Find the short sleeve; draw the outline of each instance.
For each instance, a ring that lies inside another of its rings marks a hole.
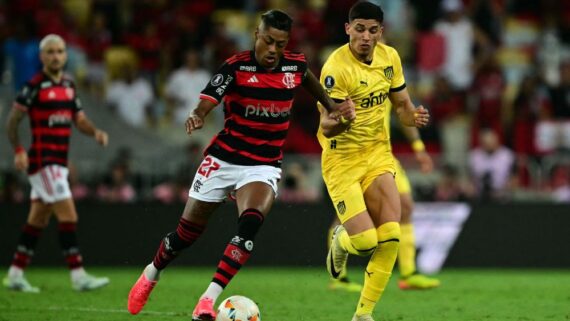
[[[392,54],[392,59],[394,75],[392,78],[392,80],[390,88],[390,92],[396,92],[401,90],[405,88],[406,86],[403,70],[401,62],[399,55],[395,49],[393,49]]]
[[[37,90],[31,85],[29,84],[25,84],[17,95],[13,106],[27,112],[28,110],[33,104],[37,94]]]
[[[339,100],[345,100],[349,95],[350,90],[348,82],[344,72],[344,68],[335,68],[332,63],[326,62],[321,71],[320,81],[326,91],[331,98]]]
[[[73,87],[74,97],[74,101],[73,112],[76,113],[77,113],[83,110],[81,98],[79,96],[77,92],[77,90],[74,85]]]
[[[233,86],[235,82],[235,74],[233,66],[226,61],[214,74],[204,89],[200,92],[200,99],[208,100],[216,104],[219,104],[225,95]]]

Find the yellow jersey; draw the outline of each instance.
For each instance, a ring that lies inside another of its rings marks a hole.
[[[323,149],[323,153],[334,152],[342,153],[359,151],[365,148],[379,144],[390,144],[389,116],[391,104],[388,97],[389,93],[401,90],[406,86],[400,58],[395,49],[379,42],[375,48],[372,61],[370,65],[361,62],[355,58],[350,49],[348,43],[337,49],[329,56],[322,69],[320,81],[331,98],[343,100],[349,98],[355,103],[356,111],[356,119],[348,130],[330,139],[325,137],[320,128],[317,134],[319,142]]]

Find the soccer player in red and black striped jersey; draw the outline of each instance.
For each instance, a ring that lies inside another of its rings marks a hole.
[[[153,260],[145,269],[129,293],[128,308],[133,315],[142,309],[158,280],[160,272],[184,249],[188,247],[200,236],[213,212],[224,200],[228,192],[234,192],[239,214],[236,233],[225,249],[212,280],[193,311],[193,320],[215,320],[214,303],[223,290],[250,256],[254,246],[254,239],[273,203],[281,173],[282,149],[289,125],[290,113],[295,90],[301,85],[329,110],[348,119],[355,118],[354,104],[349,100],[337,103],[330,99],[315,76],[308,69],[304,54],[286,51],[292,20],[288,15],[278,10],[271,10],[262,15],[260,24],[255,32],[255,43],[254,50],[238,53],[227,60],[214,75],[200,96],[201,100],[186,122],[187,134],[203,127],[204,117],[222,101],[225,114],[225,124],[223,129],[212,141],[205,151],[205,157],[195,176],[189,194],[189,198],[177,228],[163,239]]]
[[[67,157],[72,123],[84,134],[91,136],[101,145],[107,146],[108,136],[106,132],[95,127],[82,110],[73,81],[64,75],[63,71],[67,58],[65,42],[59,35],[51,34],[44,37],[40,43],[40,58],[43,65],[42,71],[27,82],[17,97],[8,120],[8,137],[15,151],[14,164],[18,170],[27,171],[31,187],[31,206],[27,221],[23,228],[14,258],[3,284],[10,289],[26,292],[39,292],[39,288],[31,286],[24,276],[24,270],[29,263],[42,230],[48,225],[52,213],[58,221],[59,238],[63,253],[71,274],[72,288],[79,291],[92,290],[109,284],[108,278],[92,276],[84,271],[81,255],[78,248],[76,232],[77,214],[68,183]],[[28,152],[21,144],[18,133],[19,123],[28,114],[33,140]]]

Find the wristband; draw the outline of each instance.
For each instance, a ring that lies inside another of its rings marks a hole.
[[[425,151],[425,146],[421,139],[417,139],[412,142],[411,147],[414,152],[421,152]]]
[[[26,152],[25,148],[20,145],[21,146],[17,146],[15,149],[15,154],[25,153]]]

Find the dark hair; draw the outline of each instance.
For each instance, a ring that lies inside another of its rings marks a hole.
[[[370,2],[366,1],[359,1],[352,6],[349,12],[349,23],[356,19],[371,19],[376,20],[380,23],[383,23],[384,13],[382,9],[378,6]]]
[[[292,23],[292,19],[289,15],[282,11],[278,10],[270,10],[261,15],[261,20],[265,28],[270,27],[280,30],[284,31],[289,32],[291,31]]]

